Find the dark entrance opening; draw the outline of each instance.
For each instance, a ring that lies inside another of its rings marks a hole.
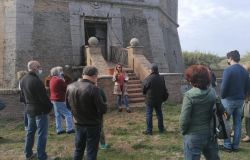
[[[106,59],[107,61],[107,23],[103,22],[89,21],[85,21],[84,25],[85,31],[85,45],[88,45],[88,39],[93,36],[97,38],[99,42],[99,46],[101,47],[102,54],[105,60]]]

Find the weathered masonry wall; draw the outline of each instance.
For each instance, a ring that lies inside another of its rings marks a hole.
[[[18,0],[16,6],[16,55],[17,63],[14,63],[16,66],[14,73],[20,70],[25,70],[27,65],[27,61],[34,59],[40,61],[43,67],[44,74],[43,75],[44,77],[48,75],[51,68],[58,65],[63,66],[67,64],[74,65],[78,65],[73,62],[72,47],[70,29],[69,17],[68,2],[62,1],[38,0]]]
[[[17,61],[15,65],[16,67],[16,72],[22,70],[26,70],[27,66],[27,62],[33,59],[34,59],[34,52],[32,44],[33,23],[33,13],[34,15],[33,9],[35,1],[36,0],[16,0],[16,48],[16,55]]]
[[[3,82],[3,69],[4,63],[3,65],[4,49],[4,45],[5,29],[5,23],[4,8],[4,1],[0,1],[0,86],[2,86]]]
[[[181,55],[181,49],[177,29],[177,16],[178,0],[1,0],[0,5],[0,84],[1,88],[15,88],[17,84],[16,81],[16,71],[25,70],[28,61],[34,59],[40,61],[43,67],[44,72],[43,77],[47,76],[51,67],[60,65],[63,66],[67,64],[78,66],[83,64],[83,47],[85,44],[85,29],[84,22],[88,21],[97,22],[103,22],[107,24],[107,57],[110,58],[110,46],[116,46],[125,47],[129,46],[130,39],[135,37],[139,39],[141,45],[144,46],[144,54],[150,62],[157,63],[161,72],[182,72],[184,67]]]
[[[88,0],[78,2],[71,1],[69,6],[71,27],[72,41],[77,42],[73,47],[73,53],[77,55],[79,51],[79,44],[85,44],[85,40],[80,37],[84,37],[84,21],[90,19],[94,21],[100,21],[98,20],[106,21],[108,26],[108,46],[118,46],[127,47],[131,38],[135,37],[139,39],[141,44],[145,50],[144,54],[150,62],[158,63],[161,72],[182,72],[184,67],[181,55],[181,49],[177,29],[178,26],[177,21],[177,17],[178,1],[174,0],[138,0],[134,1],[128,0],[106,0],[93,2]]]
[[[3,20],[3,22],[1,18],[0,31],[0,35],[1,33],[0,40],[0,53],[1,57],[0,58],[0,66],[1,64],[0,73],[0,82],[1,86],[5,88],[5,87],[14,86],[16,80],[12,78],[15,76],[16,53],[15,55],[16,47],[16,0],[2,0],[0,3],[1,7],[0,11],[0,15]]]
[[[33,27],[32,42],[34,53],[34,58],[40,60],[44,66],[44,70],[49,70],[53,66],[59,65],[63,66],[67,64],[73,64],[72,59],[73,55],[72,54],[72,48],[70,30],[68,2],[63,1],[39,0],[35,1],[34,8],[34,15],[33,13],[34,18]]]

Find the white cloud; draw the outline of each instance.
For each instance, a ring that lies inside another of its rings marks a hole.
[[[246,2],[242,8],[238,1],[236,8],[234,1],[226,0],[222,1],[212,0],[179,0],[179,23],[180,25],[179,30],[181,42],[183,50],[196,50],[209,51],[223,55],[230,49],[238,49],[243,52],[250,51],[250,46],[247,44],[250,40],[250,32],[248,31],[248,27],[250,24],[250,11],[245,8]]]

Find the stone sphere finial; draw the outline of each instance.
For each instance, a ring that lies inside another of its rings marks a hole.
[[[139,40],[136,38],[132,38],[130,42],[130,45],[133,47],[139,46]]]
[[[88,44],[91,46],[97,46],[99,42],[97,38],[95,37],[90,37],[88,41]]]

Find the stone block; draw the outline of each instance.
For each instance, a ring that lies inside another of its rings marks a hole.
[[[115,95],[113,95],[114,82],[112,80],[112,76],[102,76],[98,77],[98,87],[100,87],[105,92],[107,99],[108,108],[114,108],[115,106]]]

